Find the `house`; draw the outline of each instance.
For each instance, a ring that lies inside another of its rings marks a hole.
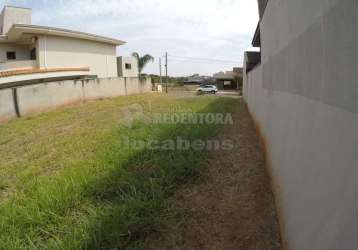
[[[138,77],[139,73],[138,64],[137,59],[133,57],[118,57],[117,60],[117,66],[118,76],[123,77]]]
[[[5,6],[2,11],[0,17],[0,84],[4,83],[44,79],[73,78],[84,76],[93,76],[102,78],[107,77],[118,77],[117,67],[116,46],[125,44],[125,42],[115,39],[82,32],[64,29],[34,25],[31,24],[32,9],[9,6]]]
[[[198,74],[194,74],[194,75],[187,77],[187,79],[182,83],[189,85],[194,85],[207,84],[213,82],[213,81],[212,77],[208,76],[201,76]]]
[[[233,71],[220,72],[213,75],[216,84],[219,90],[220,89],[239,89],[242,82],[242,68],[237,67],[232,70]]]

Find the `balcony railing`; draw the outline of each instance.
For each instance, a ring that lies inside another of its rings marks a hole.
[[[0,63],[0,71],[16,70],[21,69],[37,68],[38,66],[38,64],[36,60],[12,60],[4,63]]]

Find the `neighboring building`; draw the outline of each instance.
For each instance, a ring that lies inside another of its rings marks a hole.
[[[123,77],[138,77],[139,73],[137,59],[133,57],[119,57],[117,58],[118,76]]]
[[[272,183],[275,193],[281,226],[284,249],[297,250],[320,250],[357,249],[358,243],[358,122],[358,14],[358,0],[258,0],[260,19],[251,45],[261,48],[259,52],[246,52],[244,64],[244,97],[254,122],[260,133],[265,149],[268,170],[272,177]]]
[[[198,74],[194,74],[194,75],[187,77],[186,81],[182,82],[185,84],[190,85],[196,85],[212,83],[213,82],[213,78],[209,76],[202,76]]]
[[[243,75],[243,68],[241,67],[235,67],[234,66],[233,71],[238,77],[242,77]]]
[[[232,69],[234,70],[232,71],[220,72],[213,75],[216,84],[219,90],[227,90],[240,89],[240,88],[242,81],[242,68],[236,67]]]
[[[0,73],[0,84],[6,82],[22,81],[28,79],[41,79],[51,77],[59,77],[88,75],[92,75],[100,77],[118,77],[117,69],[116,46],[126,43],[119,40],[91,34],[75,31],[50,27],[31,25],[31,9],[8,6],[4,6],[0,18],[1,35],[0,36]]]

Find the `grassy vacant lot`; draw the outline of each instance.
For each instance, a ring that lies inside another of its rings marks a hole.
[[[137,119],[131,127],[121,125],[120,120],[123,115],[122,107],[135,103],[143,106],[146,114],[151,115],[155,112],[167,112],[171,109],[191,110],[195,112],[229,112],[235,100],[215,97],[201,97],[189,99],[176,99],[155,95],[144,95],[97,101],[60,109],[33,117],[15,120],[0,126],[0,249],[103,249],[144,248],[143,240],[149,233],[161,230],[165,224],[177,220],[178,214],[169,207],[168,199],[180,184],[192,181],[198,173],[206,158],[207,151],[196,152],[187,150],[163,151],[151,149],[135,149],[123,143],[126,137],[143,140],[156,139],[162,140],[179,137],[192,140],[212,138],[219,130],[219,125],[149,124]]]

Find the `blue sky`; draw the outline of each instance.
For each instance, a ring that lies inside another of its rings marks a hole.
[[[221,71],[229,70],[234,66],[241,66],[243,58],[243,52],[250,47],[250,43],[258,20],[257,5],[255,0],[105,0],[0,0],[1,5],[5,4],[33,8],[33,24],[67,28],[116,38],[129,42],[124,46],[120,46],[117,51],[118,55],[129,55],[134,51],[144,54],[148,53],[157,58],[164,55],[167,50],[169,55],[200,58],[211,58],[225,60],[233,62],[200,61],[181,59],[169,58],[169,75],[190,75],[196,73],[208,75]],[[150,73],[159,73],[157,59],[156,62],[146,67],[145,72]]]

